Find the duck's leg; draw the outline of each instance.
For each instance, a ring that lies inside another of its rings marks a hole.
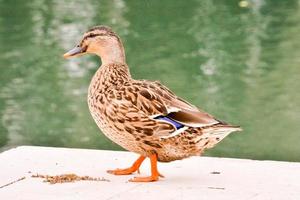
[[[128,175],[133,173],[134,172],[139,170],[139,168],[144,160],[145,160],[146,157],[142,156],[140,156],[134,163],[131,167],[123,169],[107,170],[107,174],[108,173],[116,175]]]
[[[158,155],[154,154],[150,156],[149,156],[151,164],[151,176],[145,177],[133,177],[135,178],[128,180],[131,182],[148,182],[157,181],[159,179],[159,175],[160,176],[164,177],[158,172],[157,165],[157,156]]]

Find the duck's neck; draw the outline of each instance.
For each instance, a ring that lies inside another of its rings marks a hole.
[[[94,47],[93,51],[101,58],[102,64],[94,76],[91,82],[90,87],[90,92],[97,90],[102,92],[108,88],[112,87],[121,86],[125,83],[130,81],[131,79],[130,73],[127,65],[125,59],[125,55],[123,46],[120,40],[110,40],[106,42],[102,41],[102,44]]]
[[[96,91],[98,91],[101,93],[112,87],[120,87],[126,83],[130,82],[131,80],[131,76],[127,64],[117,63],[112,63],[104,65],[102,64],[101,66],[97,71],[91,81],[89,89],[89,93],[92,94]]]
[[[121,42],[122,41],[114,41],[112,40],[105,44],[101,44],[103,45],[97,49],[96,49],[95,53],[101,58],[102,65],[105,66],[114,63],[126,64],[124,47],[123,46]]]
[[[111,64],[104,65],[102,64],[100,68],[97,72],[102,81],[102,84],[121,85],[125,83],[126,82],[130,81],[131,77],[127,64],[123,63],[109,63]]]

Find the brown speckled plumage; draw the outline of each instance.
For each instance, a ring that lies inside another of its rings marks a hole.
[[[176,97],[172,92],[158,82],[133,80],[129,73],[127,65],[115,63],[103,66],[97,71],[93,78],[89,88],[88,99],[88,103],[91,113],[97,124],[106,136],[127,150],[147,156],[148,154],[157,153],[159,161],[170,161],[180,159],[194,155],[200,155],[204,149],[212,147],[223,138],[213,134],[213,130],[217,131],[218,128],[228,128],[223,123],[219,123],[205,127],[191,127],[180,134],[173,137],[162,137],[170,135],[175,130],[174,126],[166,122],[156,120],[150,117],[154,115],[168,115],[168,110],[172,108],[172,102],[177,101],[188,107],[195,108]]]
[[[218,120],[178,97],[166,87],[156,81],[138,80],[132,79],[127,65],[125,61],[125,56],[122,44],[119,38],[110,28],[100,26],[91,29],[85,34],[79,46],[81,50],[80,54],[85,53],[96,53],[102,58],[102,65],[95,74],[90,84],[88,92],[88,103],[90,111],[98,126],[107,137],[124,148],[130,151],[135,152],[145,157],[152,155],[156,155],[159,161],[166,162],[185,158],[190,156],[199,155],[207,148],[211,148],[225,137],[231,132],[241,130],[236,126],[232,126]],[[184,127],[178,128],[168,121],[157,118],[159,116],[164,116],[182,125]]]

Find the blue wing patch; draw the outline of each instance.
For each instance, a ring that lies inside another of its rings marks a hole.
[[[167,122],[171,124],[175,127],[176,127],[177,130],[184,127],[184,125],[175,121],[171,119],[166,116],[158,116],[153,119],[155,119],[162,120]]]

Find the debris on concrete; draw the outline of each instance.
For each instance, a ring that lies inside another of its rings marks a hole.
[[[33,178],[43,178],[44,180],[44,182],[49,182],[50,184],[63,183],[79,181],[104,181],[109,182],[111,181],[102,177],[101,178],[99,177],[81,176],[79,176],[75,174],[64,174],[52,176],[50,175],[46,175],[36,174],[31,176]]]

